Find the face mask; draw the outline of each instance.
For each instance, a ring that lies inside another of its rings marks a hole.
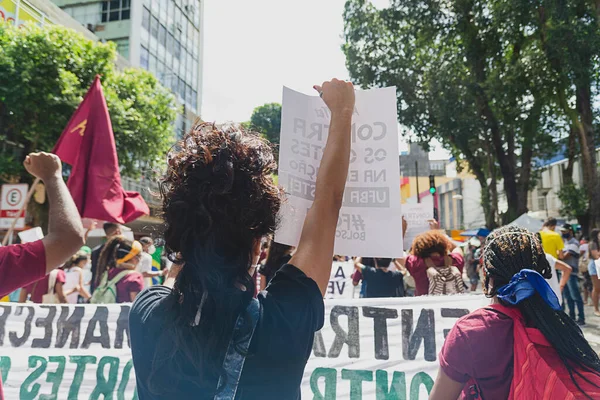
[[[150,245],[148,249],[147,253],[151,255],[155,253],[156,249],[157,248],[153,245]]]
[[[565,239],[570,239],[571,235],[569,234],[564,234],[561,236]]]

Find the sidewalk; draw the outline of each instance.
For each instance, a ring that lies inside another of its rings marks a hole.
[[[592,306],[586,306],[585,309],[586,325],[581,328],[586,338],[594,350],[598,353],[600,353],[600,317],[594,315],[594,311]]]

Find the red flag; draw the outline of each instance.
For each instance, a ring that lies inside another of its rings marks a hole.
[[[53,151],[64,162],[73,166],[67,185],[82,218],[89,218],[118,223],[126,223],[132,221],[141,216],[149,214],[149,208],[139,193],[125,191],[121,185],[118,161],[110,117],[99,77],[97,76],[84,99],[70,120],[58,141]]]

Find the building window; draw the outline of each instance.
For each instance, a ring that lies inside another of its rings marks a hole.
[[[195,114],[197,111],[197,100],[198,94],[197,96],[197,91],[193,90],[195,91],[192,91],[192,100],[191,102],[192,108]]]
[[[117,39],[112,41],[116,43],[118,53],[122,55],[124,58],[129,59],[129,39]]]
[[[164,25],[160,24],[158,36],[158,40],[160,45],[165,46],[166,44],[166,29]]]
[[[145,7],[143,8],[142,21],[142,25],[149,33],[150,29],[150,22],[151,18],[150,11]]]
[[[102,1],[102,22],[116,21],[121,20],[126,20],[130,19],[130,0],[112,0],[108,1]]]
[[[141,48],[140,65],[143,68],[147,70],[149,67],[149,53],[148,49],[142,46]]]
[[[153,38],[158,38],[159,24],[158,20],[156,17],[152,16],[151,21],[151,30],[150,32]]]

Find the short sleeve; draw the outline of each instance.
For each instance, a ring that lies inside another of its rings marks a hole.
[[[560,235],[554,235],[557,248],[558,251],[560,251],[564,249],[565,247],[564,241]]]
[[[127,287],[126,285],[127,291],[128,293],[135,292],[140,293],[144,288],[143,275],[137,272],[133,272],[133,273],[128,274],[126,278],[127,282]]]
[[[56,283],[59,283],[64,284],[66,281],[66,274],[64,270],[59,269],[58,272],[56,279]]]
[[[513,346],[512,322],[510,318],[488,309],[480,309],[458,320],[447,336],[439,356],[440,367],[451,379],[457,382],[466,383],[470,378],[481,379],[487,379],[499,375],[495,365],[488,360],[496,360],[499,365],[510,364],[512,357],[512,351],[508,350]],[[494,346],[490,346],[490,332],[494,332],[494,337],[497,338]]]
[[[319,288],[315,281],[304,274],[301,270],[290,264],[286,264],[276,273],[266,290],[260,293],[258,297],[263,304],[265,312],[271,312],[276,316],[285,319],[290,328],[295,329],[302,330],[307,327],[313,333],[321,329],[324,323],[324,304],[323,297]]]
[[[23,287],[42,278],[46,275],[46,258],[44,245],[41,240],[36,242],[0,247],[0,298],[21,287]]]
[[[405,265],[406,269],[410,272],[409,273],[413,274],[413,269],[415,266],[417,259],[417,257],[413,255],[409,255],[406,260]]]
[[[453,265],[455,266],[462,272],[465,263],[464,258],[461,254],[455,253],[450,253],[450,257],[451,257],[453,261]]]

